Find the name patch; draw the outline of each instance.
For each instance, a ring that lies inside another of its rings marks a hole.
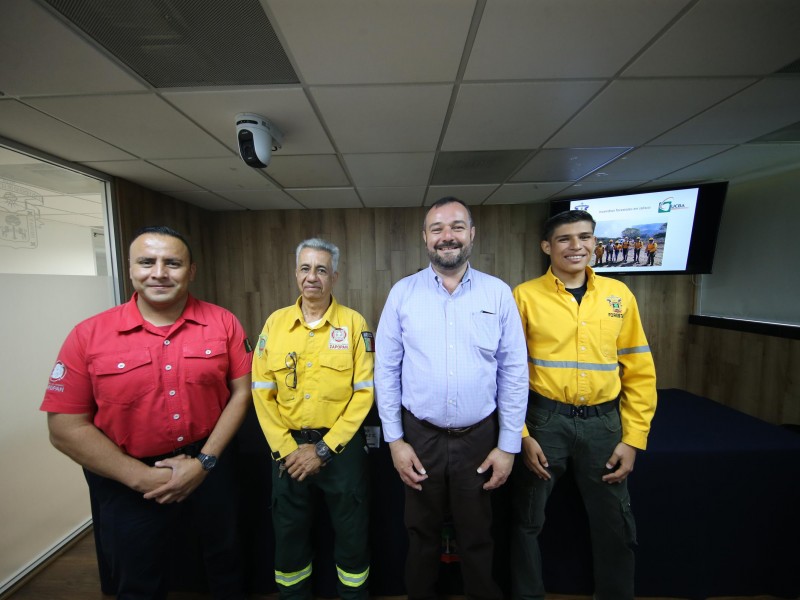
[[[333,327],[330,333],[328,350],[350,350],[348,328],[345,326],[339,328]]]

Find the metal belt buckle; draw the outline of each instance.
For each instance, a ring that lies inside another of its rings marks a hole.
[[[301,433],[306,442],[313,444],[315,444],[323,439],[323,436],[321,432],[315,429],[302,429]]]
[[[582,405],[581,406],[571,405],[570,410],[570,417],[574,418],[579,417],[583,419],[587,418],[586,410],[586,406]]]

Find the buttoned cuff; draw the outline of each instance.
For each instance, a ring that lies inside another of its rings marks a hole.
[[[509,453],[516,454],[520,452],[521,446],[521,441],[522,437],[519,431],[501,430],[499,436],[497,447],[501,450]]]

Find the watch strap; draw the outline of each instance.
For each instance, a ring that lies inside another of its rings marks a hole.
[[[203,470],[208,471],[212,470],[216,466],[217,462],[217,457],[213,455],[198,453],[196,457],[201,464]]]

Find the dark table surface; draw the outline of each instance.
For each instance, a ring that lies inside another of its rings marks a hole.
[[[800,568],[797,561],[800,542],[800,435],[679,389],[659,390],[659,403],[646,452],[639,452],[629,483],[638,536],[636,590],[638,596],[663,596],[698,599],[716,596],[766,594],[794,599],[800,595]],[[241,486],[242,536],[249,587],[253,592],[268,593],[275,590],[273,567],[274,545],[270,512],[270,460],[267,446],[253,414],[249,415],[231,451],[238,453]],[[556,487],[547,508],[547,523],[541,537],[545,583],[551,593],[590,594],[592,590],[591,560],[586,516],[574,482],[566,475]],[[381,441],[380,447],[371,451],[371,594],[385,596],[405,594],[402,580],[407,541],[403,524],[403,486],[392,465],[388,447]],[[314,594],[323,597],[336,597],[336,574],[332,556],[332,534],[325,509],[317,511],[316,541],[318,550],[314,563]],[[502,585],[508,585],[509,487],[494,492],[496,544],[495,570]],[[176,557],[173,589],[202,590],[203,579],[198,550],[190,545]],[[441,565],[441,592],[449,594],[462,593],[458,562]],[[365,424],[380,424],[373,410]]]

